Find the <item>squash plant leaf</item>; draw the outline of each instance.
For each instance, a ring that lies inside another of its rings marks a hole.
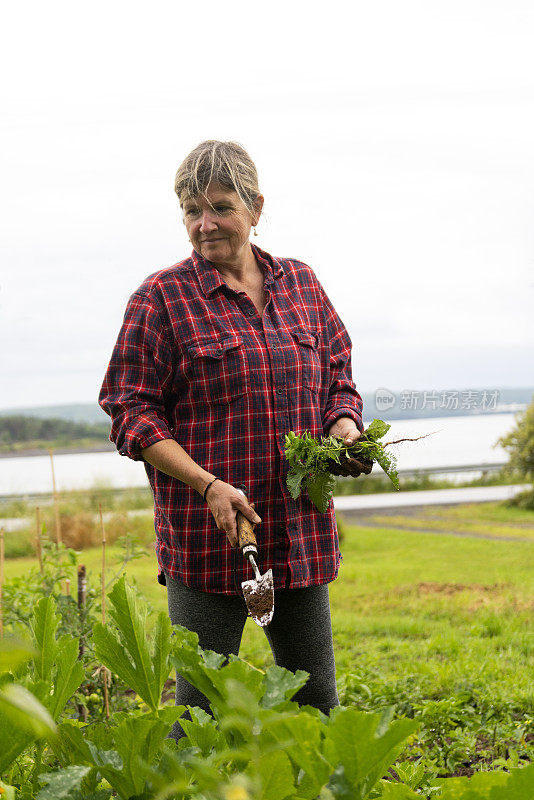
[[[54,722],[46,708],[24,687],[12,683],[8,683],[3,685],[0,691],[0,772],[4,771],[26,748],[36,740],[44,736],[52,736],[56,730]]]
[[[260,705],[264,708],[281,710],[280,707],[285,705],[297,691],[305,685],[310,674],[302,670],[298,670],[294,673],[277,665],[272,665],[267,669],[263,678],[264,690]]]
[[[71,800],[78,789],[79,791],[82,781],[91,770],[90,766],[72,765],[58,772],[43,773],[39,777],[40,782],[48,784],[37,795],[36,800]]]
[[[143,770],[139,769],[140,759],[148,764],[155,763],[164,741],[169,731],[166,722],[147,714],[139,717],[129,717],[121,722],[114,730],[114,746],[122,762],[121,769],[107,766],[99,770],[116,792],[123,798],[131,798],[139,796],[144,792],[146,780]]]
[[[222,748],[224,741],[218,730],[214,719],[202,709],[198,707],[189,707],[192,720],[180,719],[180,724],[187,736],[191,745],[199,748],[200,752],[203,757],[208,757],[213,747],[218,747]]]
[[[15,800],[15,795],[16,789],[12,786],[5,783],[0,779],[0,788],[1,790],[0,795],[2,796],[2,800]]]
[[[397,757],[399,747],[407,737],[419,727],[419,723],[406,719],[398,720],[392,723],[386,731],[383,730],[381,715],[361,712],[353,708],[346,708],[339,706],[331,712],[324,745],[324,755],[333,766],[344,765],[344,775],[354,788],[360,792],[363,798]]]
[[[390,781],[382,781],[381,784],[382,789],[381,800],[421,800],[422,796],[416,793],[406,785]]]
[[[37,677],[45,681],[51,680],[51,674],[57,648],[56,633],[60,619],[60,615],[56,613],[56,605],[52,596],[40,598],[35,607],[31,626],[39,654],[33,658]]]
[[[477,772],[470,778],[451,778],[438,781],[444,788],[439,800],[525,800],[534,796],[534,763],[523,768],[512,769],[509,774],[502,772]]]
[[[167,615],[163,612],[159,613],[155,628],[152,651],[146,634],[146,607],[139,602],[134,590],[122,577],[115,585],[108,596],[112,604],[110,614],[116,625],[116,631],[97,622],[92,630],[96,656],[140,696],[150,709],[155,712],[159,707],[162,689],[170,671],[169,655],[171,647],[170,641],[171,625]]]
[[[259,800],[283,800],[290,795],[294,795],[295,789],[293,778],[293,771],[288,756],[283,752],[279,750],[275,751],[262,753],[259,758],[256,765],[256,769],[250,767],[244,772],[253,776],[257,769],[261,782],[261,786],[260,790],[256,796]]]
[[[18,639],[0,639],[0,674],[6,672],[15,670],[35,655],[34,649],[28,644],[19,640]]]
[[[283,749],[295,766],[297,772],[303,770],[296,791],[299,797],[316,798],[319,794],[321,789],[327,782],[331,771],[331,767],[321,754],[321,732],[323,725],[319,720],[306,713],[302,712],[292,717],[278,716],[264,723],[261,739],[265,751],[273,740]]]
[[[46,704],[53,718],[57,721],[67,702],[80,686],[84,679],[84,671],[83,666],[79,659],[79,641],[66,635],[59,640],[56,655],[57,667],[52,681],[53,693],[47,700]]]

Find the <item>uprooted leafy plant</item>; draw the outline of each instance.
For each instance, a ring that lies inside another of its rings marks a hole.
[[[335,484],[335,475],[339,473],[339,469],[351,459],[356,459],[361,462],[371,464],[376,462],[388,476],[398,491],[399,485],[396,456],[390,452],[386,452],[385,447],[419,439],[402,439],[385,443],[380,441],[387,433],[391,426],[382,420],[374,419],[361,436],[350,446],[345,444],[342,438],[331,436],[316,439],[306,432],[299,436],[292,431],[285,436],[285,454],[290,466],[287,478],[287,484],[293,499],[297,499],[303,490],[307,491],[310,499],[322,514],[327,509]]]

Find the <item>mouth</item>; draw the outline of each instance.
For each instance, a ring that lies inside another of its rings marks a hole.
[[[201,241],[201,244],[212,243],[220,241],[221,241],[225,240],[221,237],[222,238],[206,239]]]

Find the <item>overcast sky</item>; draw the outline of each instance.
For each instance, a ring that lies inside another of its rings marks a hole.
[[[87,4],[63,2],[13,4],[4,15],[0,51],[4,81],[1,89],[2,269],[0,289],[2,408],[96,400],[128,298],[146,276],[191,254],[172,186],[177,165],[198,142],[210,137],[242,142],[256,162],[266,203],[255,242],[274,255],[299,258],[313,266],[349,329],[354,344],[354,377],[361,391],[532,385],[534,372],[534,7],[531,2],[480,0],[320,4],[316,10],[307,2],[128,3],[106,1]]]

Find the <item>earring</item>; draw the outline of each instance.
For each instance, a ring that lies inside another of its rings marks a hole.
[[[258,236],[258,234],[255,226],[254,228],[254,236]]]

